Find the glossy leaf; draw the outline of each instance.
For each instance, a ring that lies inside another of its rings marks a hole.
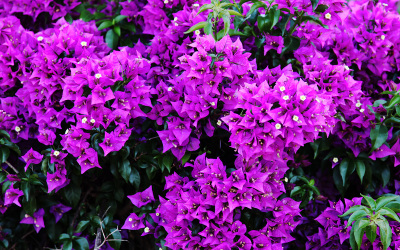
[[[365,173],[365,164],[362,160],[358,159],[356,162],[356,170],[362,184],[363,180]]]
[[[113,25],[112,21],[108,20],[107,20],[103,22],[102,22],[98,28],[98,30],[102,30],[110,27]]]
[[[366,228],[366,235],[368,239],[371,243],[372,244],[375,240],[377,236],[377,228],[376,224],[373,223],[371,224],[367,227]]]
[[[383,207],[387,205],[389,203],[399,198],[399,196],[395,195],[386,195],[388,196],[383,196],[377,199],[376,202],[376,210],[378,210]]]
[[[358,210],[354,212],[349,218],[346,225],[346,228],[352,225],[353,222],[362,218],[363,217],[367,216],[367,214],[365,210]]]
[[[376,203],[374,199],[368,196],[362,195],[361,193],[361,195],[364,199],[362,201],[365,205],[365,201],[371,209],[375,211],[376,209]]]
[[[370,134],[371,141],[372,145],[371,151],[377,149],[382,146],[383,143],[387,140],[388,136],[388,130],[386,126],[377,124],[374,129],[371,129]]]
[[[183,33],[186,34],[187,34],[200,29],[205,27],[207,24],[207,22],[203,21],[205,22],[200,22],[194,25],[188,30],[185,32]]]
[[[387,216],[388,217],[398,222],[400,222],[400,219],[396,213],[392,210],[388,208],[384,207],[382,208],[377,212],[381,215]]]
[[[387,220],[377,220],[376,222],[379,227],[380,233],[380,239],[383,245],[384,249],[388,249],[391,243],[392,235],[392,231],[390,226]]]

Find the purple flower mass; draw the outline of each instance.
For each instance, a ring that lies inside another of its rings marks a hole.
[[[98,0],[45,0],[0,0],[0,229],[0,248],[83,248],[111,249],[120,245],[121,249],[150,247],[174,249],[349,249],[354,247],[353,234],[359,224],[347,224],[349,217],[339,216],[362,206],[372,206],[360,194],[370,196],[386,213],[378,218],[380,223],[376,239],[363,233],[355,240],[361,249],[400,248],[400,222],[396,219],[398,199],[382,205],[389,193],[400,194],[400,128],[400,17],[397,0],[277,0],[273,1],[165,0]],[[383,237],[391,231],[390,243]],[[373,215],[363,215],[368,221]],[[33,229],[20,224],[32,224]]]

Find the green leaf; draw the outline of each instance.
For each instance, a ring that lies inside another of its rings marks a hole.
[[[29,200],[30,198],[30,185],[29,183],[24,181],[24,182],[21,183],[21,190],[23,191],[24,195],[26,198],[26,200]]]
[[[117,47],[118,41],[118,37],[116,33],[115,34],[114,30],[111,29],[107,31],[106,35],[105,40],[108,46],[109,47],[113,49],[115,49]]]
[[[136,190],[139,190],[140,182],[141,180],[140,175],[137,169],[135,168],[131,168],[131,172],[129,180],[129,182],[135,186]]]
[[[318,4],[319,0],[311,0],[312,6],[313,11],[315,8],[316,10],[316,8]]]
[[[122,15],[118,15],[118,16],[114,18],[115,22],[117,23],[127,18],[129,16]]]
[[[271,22],[271,26],[270,24],[269,30],[270,30],[278,23],[279,19],[281,13],[280,10],[272,9],[270,9],[269,14]]]
[[[356,160],[356,170],[362,184],[363,180],[365,173],[365,164],[363,160],[358,160],[360,159]]]
[[[385,206],[385,207],[389,208],[395,212],[398,213],[400,213],[400,203],[398,202],[392,202],[388,204]]]
[[[8,148],[4,147],[0,149],[1,150],[0,153],[0,164],[1,164],[7,161],[8,158],[10,154],[10,150]]]
[[[387,101],[385,100],[379,99],[381,100],[377,100],[373,103],[373,107],[378,107],[382,104],[383,105],[387,103]]]
[[[82,237],[79,237],[75,239],[74,238],[73,245],[75,249],[85,250],[89,250],[89,245],[87,239]]]
[[[361,195],[364,199],[362,200],[365,205],[365,201],[368,204],[371,209],[375,211],[376,209],[376,203],[374,199],[368,196],[362,195],[361,193]]]
[[[121,28],[118,26],[114,26],[113,30],[114,30],[115,33],[119,36],[121,36]]]
[[[231,15],[242,17],[244,16],[236,11],[232,10],[228,10],[228,13]]]
[[[98,30],[102,30],[110,27],[113,25],[112,21],[108,20],[107,20],[103,22],[102,22],[98,28]]]
[[[382,146],[383,143],[387,140],[388,136],[388,130],[386,126],[377,124],[374,129],[371,129],[370,134],[370,135],[372,146],[371,152],[378,148]]]
[[[300,45],[300,39],[297,37],[290,36],[290,37],[285,38],[284,43],[285,46],[282,51],[282,54],[288,52],[293,51],[298,49]]]
[[[65,250],[71,250],[72,249],[72,245],[73,245],[71,240],[67,240],[69,241],[64,242],[62,249]]]
[[[8,141],[11,141],[11,138],[8,132],[4,130],[0,130],[0,135],[1,137],[5,137]]]
[[[129,161],[130,160],[125,159],[123,162],[119,162],[119,168],[118,168],[121,175],[127,183],[128,182],[129,182],[130,175],[132,170],[131,165]]]
[[[201,6],[197,14],[197,15],[209,9],[212,9],[214,6],[214,4],[206,4],[202,6]]]
[[[183,33],[186,34],[187,34],[200,29],[205,27],[206,26],[208,22],[204,21],[205,22],[200,22],[191,27],[190,29]]]
[[[338,217],[344,217],[352,213],[354,213],[354,212],[365,208],[365,207],[360,205],[356,205],[351,207],[343,214],[342,215],[338,215]]]
[[[70,24],[74,23],[73,22],[73,20],[70,14],[68,14],[63,18]]]
[[[207,21],[206,25],[204,27],[204,33],[208,35],[213,34],[213,26],[211,22],[212,21]]]
[[[400,219],[396,213],[392,210],[388,208],[384,207],[383,207],[377,212],[381,215],[387,216],[388,217],[398,222],[400,222]]]
[[[348,176],[349,168],[349,164],[350,160],[347,158],[346,158],[342,160],[339,166],[341,177],[342,177],[343,185],[344,186],[346,182],[346,180]]]
[[[387,220],[383,219],[381,220],[377,220],[376,223],[379,227],[380,233],[380,239],[382,243],[384,248],[382,249],[388,249],[391,243],[392,233],[391,227],[390,226]]]
[[[371,224],[367,227],[366,228],[366,235],[368,239],[371,243],[372,244],[375,240],[377,236],[376,230],[377,232],[377,228],[376,224],[373,223]]]
[[[73,182],[66,187],[62,189],[64,191],[64,195],[67,201],[74,207],[78,204],[81,194],[81,190],[80,186],[76,185],[75,186]]]
[[[381,208],[385,206],[389,203],[399,198],[399,196],[395,195],[386,195],[388,196],[383,196],[377,199],[376,202],[376,209],[377,211]]]
[[[116,231],[116,228],[111,228],[110,230],[110,234],[112,232],[114,233],[111,235],[114,240],[108,242],[112,248],[117,250],[120,249],[121,245],[121,239],[122,239],[121,235],[119,231]]]
[[[381,178],[382,182],[382,186],[385,187],[388,183],[390,179],[390,167],[387,165],[383,165],[381,169],[380,170]]]
[[[226,36],[228,34],[230,26],[230,16],[228,12],[226,11],[225,11],[221,13],[221,16],[223,20],[224,24],[224,35],[222,36]]]
[[[187,151],[184,156],[183,156],[181,160],[183,166],[190,158],[191,154],[189,151],[188,151]]]
[[[82,220],[84,221],[80,221],[77,226],[75,230],[75,232],[79,233],[80,232],[84,231],[87,227],[89,225],[89,221],[87,220]]]
[[[396,105],[396,104],[400,103],[400,95],[397,95],[395,96],[391,99],[389,103],[386,107],[386,109],[389,109]]]
[[[88,22],[94,19],[94,17],[89,11],[85,9],[85,10],[82,11],[80,17],[83,21]]]
[[[352,221],[353,222],[362,218],[362,217],[367,216],[367,214],[365,210],[358,210],[354,212],[349,218],[346,225],[346,228],[352,225]]]
[[[59,239],[60,241],[64,241],[69,239],[72,237],[68,234],[64,233],[60,235]]]
[[[359,248],[356,242],[355,237],[355,227],[352,227],[350,233],[350,240],[349,238],[351,248],[354,250],[355,249],[359,249]]]
[[[366,219],[362,219],[355,222],[354,225],[355,229],[354,230],[354,237],[358,248],[359,250],[362,243],[362,239],[364,234],[365,228],[366,227],[368,226],[370,222],[369,220],[365,218]]]
[[[257,2],[252,5],[250,9],[247,13],[246,17],[248,18],[252,15],[254,11],[261,7],[263,7],[266,11],[268,8],[268,7],[265,3],[257,1]]]
[[[321,13],[325,11],[325,10],[329,8],[329,6],[323,4],[319,4],[321,5],[318,5],[316,9],[313,11],[316,13]]]
[[[172,165],[173,161],[173,157],[172,156],[168,154],[169,155],[164,156],[163,159],[163,164],[168,170],[169,173],[171,170]]]
[[[266,32],[270,29],[271,23],[270,17],[267,15],[259,15],[257,18],[257,23],[258,27],[261,32]]]

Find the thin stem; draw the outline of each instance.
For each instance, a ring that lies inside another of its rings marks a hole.
[[[19,172],[12,164],[7,161],[4,162],[7,164],[12,170],[13,168],[13,170],[17,175]]]

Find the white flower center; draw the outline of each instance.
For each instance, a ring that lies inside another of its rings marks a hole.
[[[87,118],[85,116],[82,120],[82,123],[86,123],[87,122]]]
[[[103,76],[99,73],[97,73],[96,75],[95,73],[95,78],[98,79],[102,77]]]
[[[275,128],[279,130],[279,128],[280,130],[282,126],[281,125],[281,124],[277,123],[275,126]]]
[[[145,227],[144,232],[147,233],[150,231],[149,227]]]
[[[95,119],[92,118],[90,121],[90,123],[93,123],[91,124],[95,123]]]
[[[218,120],[217,123],[218,126],[221,126],[222,125],[222,121],[220,120]]]
[[[331,160],[335,163],[336,163],[340,160],[336,157],[335,157]]]
[[[22,129],[18,126],[16,126],[15,129],[16,132],[20,132],[21,130]]]
[[[306,96],[305,95],[301,95],[303,96],[300,96],[300,99],[301,101],[305,101],[306,100]]]
[[[87,46],[87,42],[86,41],[82,41],[81,44],[81,46],[86,47]]]
[[[172,91],[173,88],[172,87],[168,87],[167,91],[168,89],[168,91]]]
[[[288,100],[290,98],[288,97],[290,96],[287,95],[283,96],[284,101],[285,100]]]
[[[281,90],[279,91],[283,91],[281,92],[285,91],[285,87],[283,86],[282,85],[279,89]]]
[[[331,16],[332,17],[330,13],[326,13],[325,16],[326,19],[331,20]]]
[[[296,115],[294,115],[292,119],[297,122],[299,119],[300,118]]]
[[[58,151],[54,151],[53,155],[57,157],[58,155],[59,157],[60,152]]]
[[[43,40],[44,38],[41,36],[40,35],[37,39],[39,42]]]
[[[196,30],[195,33],[196,35],[200,35],[200,30]]]

